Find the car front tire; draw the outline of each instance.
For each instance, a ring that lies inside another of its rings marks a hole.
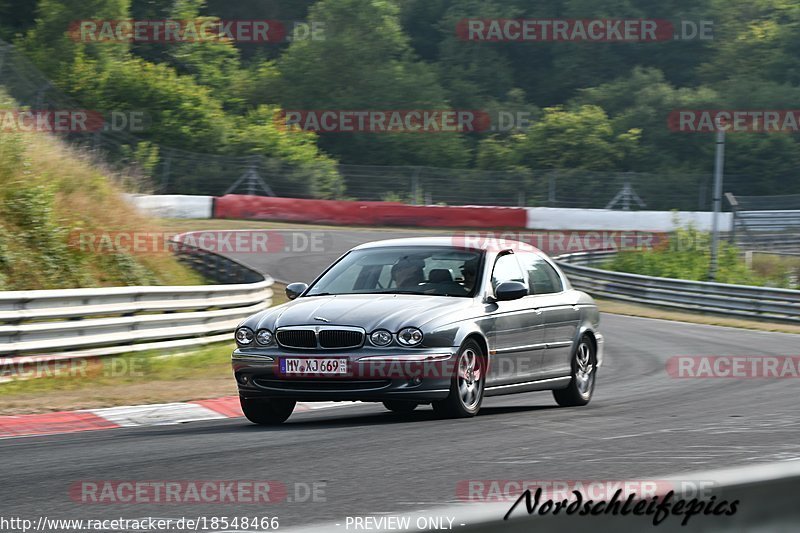
[[[408,414],[417,409],[418,403],[414,402],[398,400],[389,400],[383,402],[384,407],[390,411],[399,414]]]
[[[279,399],[262,399],[246,398],[240,397],[240,404],[245,417],[250,421],[256,424],[268,426],[281,424],[289,418],[295,407],[296,403],[295,401]]]
[[[461,346],[456,361],[455,373],[452,379],[449,396],[444,400],[433,402],[434,411],[440,416],[446,418],[466,418],[475,416],[479,411],[483,398],[486,370],[486,358],[480,346],[475,340],[469,339]]]
[[[582,406],[587,405],[591,399],[594,390],[597,365],[595,345],[588,335],[583,335],[575,349],[572,359],[572,379],[566,388],[552,391],[555,399],[559,406],[565,407]]]

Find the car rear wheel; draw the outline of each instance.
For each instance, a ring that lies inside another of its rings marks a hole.
[[[433,408],[440,416],[450,418],[465,418],[475,416],[479,411],[483,398],[486,369],[486,360],[482,350],[477,342],[471,339],[463,344],[457,357],[456,371],[452,379],[449,396],[444,400],[433,402]]]
[[[414,402],[398,400],[390,400],[382,403],[389,411],[400,414],[406,414],[410,413],[415,410],[419,403]]]
[[[256,424],[263,425],[275,425],[280,424],[287,420],[294,410],[296,403],[295,401],[279,399],[262,399],[246,398],[240,397],[240,402],[243,413],[248,420]]]
[[[566,407],[587,405],[591,399],[595,385],[596,367],[596,350],[592,341],[588,335],[583,335],[580,340],[573,355],[572,364],[572,378],[567,388],[553,391],[553,395],[558,405]]]

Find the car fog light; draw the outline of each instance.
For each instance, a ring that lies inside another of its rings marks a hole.
[[[266,329],[260,329],[256,334],[256,339],[257,343],[261,345],[266,346],[271,344],[273,340],[273,336],[272,332]]]

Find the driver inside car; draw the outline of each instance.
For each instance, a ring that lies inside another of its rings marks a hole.
[[[461,269],[462,274],[463,278],[463,286],[467,291],[471,291],[474,286],[476,280],[478,268],[478,260],[476,259],[465,261]]]
[[[391,275],[396,287],[402,289],[416,289],[420,284],[424,282],[424,261],[412,259],[405,257],[399,260],[392,268]]]

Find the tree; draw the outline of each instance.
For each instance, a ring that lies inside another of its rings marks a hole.
[[[93,43],[83,39],[79,31],[74,32],[81,20],[116,20],[128,18],[130,0],[39,0],[36,17],[36,25],[28,31],[20,43],[23,49],[44,72],[54,78],[60,78],[71,66],[79,50],[87,56],[105,63],[125,58],[130,44],[123,42],[103,42]]]
[[[286,110],[377,110],[446,109],[450,106],[432,68],[416,60],[400,25],[398,9],[394,2],[386,0],[320,0],[310,11],[310,21],[324,24],[326,39],[293,42],[276,64],[282,76],[279,86],[281,104]],[[349,163],[387,164],[391,165],[410,164],[466,167],[469,163],[469,154],[460,136],[453,133],[424,134],[420,133],[334,133],[320,136],[319,144],[326,151]]]

